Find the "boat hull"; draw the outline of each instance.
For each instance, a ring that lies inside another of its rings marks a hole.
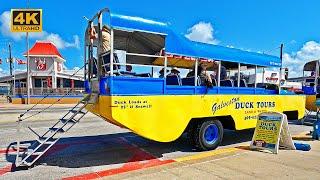
[[[210,117],[219,119],[223,121],[222,117],[232,117],[236,130],[240,130],[252,128],[256,127],[257,115],[263,112],[270,111],[276,112],[293,111],[297,111],[299,119],[303,118],[305,106],[305,96],[299,95],[159,95],[157,96],[100,96],[98,102],[94,105],[87,106],[87,109],[95,114],[99,115],[107,121],[122,127],[127,128],[139,135],[149,139],[161,142],[168,142],[173,141],[180,137],[186,128],[191,119],[198,118]]]

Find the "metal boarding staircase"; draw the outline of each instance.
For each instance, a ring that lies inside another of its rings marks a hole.
[[[87,95],[77,104],[52,126],[46,130],[45,134],[40,135],[30,127],[27,128],[38,137],[35,142],[26,144],[21,144],[19,140],[17,141],[16,154],[15,167],[30,167],[41,157],[61,138],[61,134],[63,134],[67,132],[85,116],[88,111],[84,108],[89,104],[95,104],[98,99],[99,95],[98,93],[92,93]],[[21,119],[19,119],[17,132],[19,133],[21,127],[20,123]]]

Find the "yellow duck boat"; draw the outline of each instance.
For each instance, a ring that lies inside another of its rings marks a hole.
[[[88,110],[109,122],[128,129],[137,134],[149,139],[161,142],[170,142],[176,140],[185,132],[196,147],[202,150],[215,149],[223,139],[223,129],[241,130],[255,127],[258,114],[268,111],[282,112],[288,115],[288,119],[300,119],[304,116],[305,102],[305,95],[283,94],[281,88],[268,89],[265,84],[260,84],[255,81],[251,83],[244,74],[244,70],[256,73],[262,68],[272,67],[281,68],[281,59],[278,57],[219,46],[200,43],[191,41],[171,30],[169,24],[139,17],[134,17],[110,13],[109,9],[103,9],[90,20],[86,30],[85,45],[85,55],[86,71],[85,77],[86,93],[99,93],[99,99],[96,104],[88,106]],[[103,53],[105,33],[110,33],[110,51]],[[188,76],[172,72],[176,68]],[[202,78],[210,72],[214,74],[211,78]],[[102,17],[107,20],[106,27],[102,21]],[[160,75],[154,72],[160,70]],[[93,37],[92,32],[98,35]]]

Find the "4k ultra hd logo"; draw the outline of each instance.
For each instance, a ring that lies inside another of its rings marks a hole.
[[[11,12],[11,31],[14,32],[41,32],[42,30],[42,9],[12,9]]]

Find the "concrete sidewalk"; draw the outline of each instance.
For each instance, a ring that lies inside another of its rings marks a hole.
[[[310,143],[313,149],[309,152],[281,150],[278,155],[262,152],[253,151],[240,149],[234,152],[209,157],[196,160],[184,161],[156,167],[108,177],[107,179],[320,179],[320,141],[309,141],[304,143]]]
[[[74,104],[56,104],[51,107],[43,112],[39,114],[38,115],[37,113],[50,106],[50,104],[40,104],[36,106],[25,115],[24,118],[34,114],[37,114],[37,115],[28,120],[29,121],[38,121],[59,120],[57,119],[76,105]],[[20,105],[12,104],[0,104],[0,124],[15,123],[18,119],[18,117],[28,109],[29,109],[35,105],[33,104],[28,105],[18,104]],[[59,114],[59,116],[56,115]]]

